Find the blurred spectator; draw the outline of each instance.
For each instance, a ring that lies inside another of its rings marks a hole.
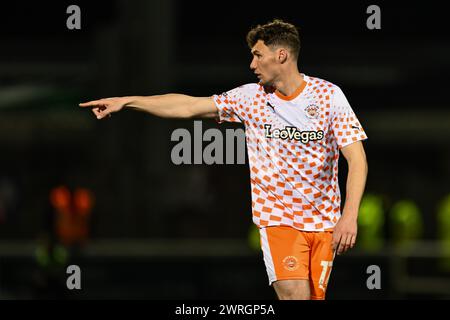
[[[34,277],[34,283],[35,293],[38,298],[57,298],[59,299],[67,297],[66,278],[66,267],[74,261],[85,244],[88,238],[90,216],[93,204],[93,198],[92,194],[88,189],[76,187],[72,193],[66,185],[60,185],[51,190],[49,196],[49,201],[45,215],[46,221],[43,232],[38,236],[37,247],[35,253],[35,257],[38,269]]]

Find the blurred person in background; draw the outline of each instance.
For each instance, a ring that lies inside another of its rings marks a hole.
[[[66,267],[72,263],[76,263],[80,253],[88,240],[90,216],[93,206],[94,198],[92,192],[86,188],[71,186],[63,183],[56,186],[50,190],[48,202],[44,215],[45,219],[43,227],[38,236],[35,257],[37,265],[37,269],[33,276],[33,285],[34,293],[37,298],[63,299],[68,297],[66,287]]]

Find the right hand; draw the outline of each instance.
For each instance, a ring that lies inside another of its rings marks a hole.
[[[127,103],[126,98],[122,97],[115,97],[113,98],[106,98],[98,100],[91,101],[79,104],[80,107],[91,107],[94,114],[98,119],[102,119],[108,116],[111,116],[111,113],[117,112],[121,110],[125,105]]]

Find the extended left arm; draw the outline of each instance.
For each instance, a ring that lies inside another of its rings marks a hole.
[[[340,243],[338,250],[338,254],[341,254],[354,246],[356,240],[357,230],[357,220],[360,203],[364,190],[368,171],[368,167],[365,152],[361,141],[358,141],[342,148],[341,151],[348,163],[348,174],[346,188],[346,197],[342,215],[335,227],[333,235],[333,250]]]

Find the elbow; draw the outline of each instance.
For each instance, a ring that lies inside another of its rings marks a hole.
[[[355,162],[355,163],[366,176],[368,173],[368,164],[366,156],[365,155],[356,161]]]
[[[194,115],[187,110],[180,110],[176,112],[175,112],[169,116],[168,117],[168,118],[179,119],[192,119]]]
[[[368,173],[368,164],[367,159],[365,155],[364,153],[364,155],[360,161],[360,166],[362,169],[363,174],[367,177]]]
[[[190,98],[188,103],[186,104],[178,110],[178,117],[184,119],[191,119],[195,118],[196,114],[195,113],[195,107],[194,102],[196,101],[190,97],[188,98]]]
[[[366,176],[368,173],[368,163],[367,158],[365,152],[363,154],[363,162],[365,170]]]
[[[194,113],[190,107],[186,107],[188,108],[183,108],[178,114],[178,118],[185,119],[191,119],[195,118],[195,114]]]
[[[360,159],[358,159],[361,166],[364,174],[367,176],[368,172],[368,163],[367,159],[366,154],[363,149],[360,157],[357,157]]]

